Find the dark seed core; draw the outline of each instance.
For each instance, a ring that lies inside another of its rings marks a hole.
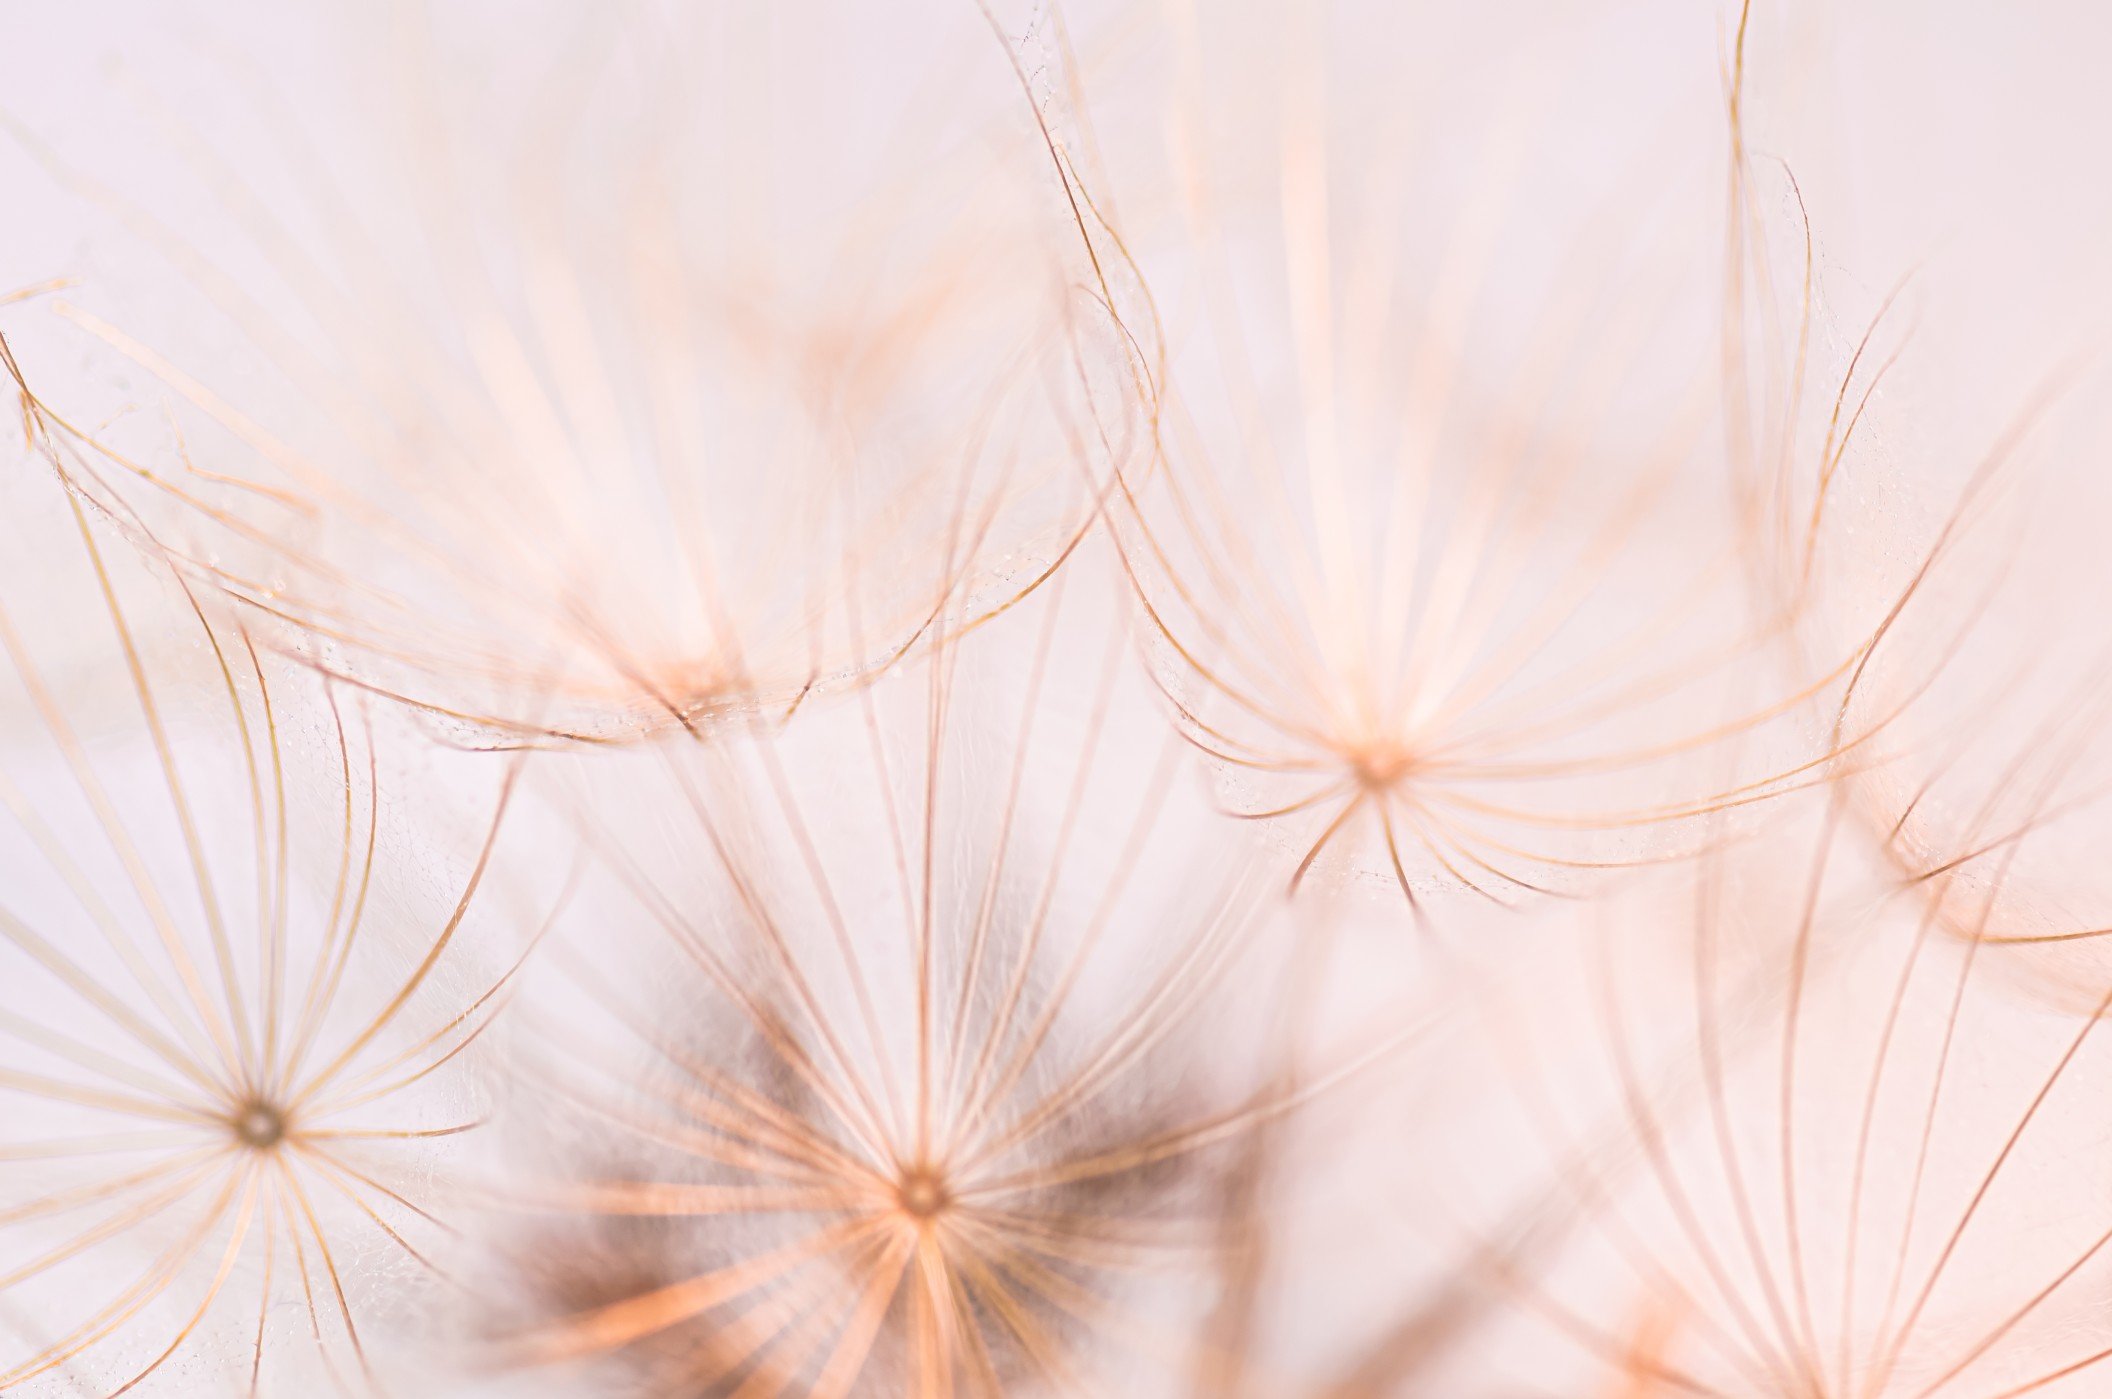
[[[915,1218],[928,1220],[943,1212],[951,1202],[951,1196],[943,1180],[934,1172],[926,1168],[912,1168],[904,1173],[898,1187],[898,1198],[902,1209]]]
[[[241,1144],[254,1150],[267,1150],[277,1146],[285,1138],[286,1126],[283,1114],[273,1106],[260,1102],[252,1102],[241,1108],[232,1119],[231,1126],[236,1137]]]

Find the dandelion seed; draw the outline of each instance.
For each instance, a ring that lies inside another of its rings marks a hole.
[[[1938,354],[1924,307],[1928,268],[1909,269],[1859,318],[1843,323],[1824,263],[1823,226],[1787,169],[1749,153],[1735,121],[1730,349],[1737,466],[1746,498],[1748,571],[1761,606],[1787,621],[1776,637],[1799,668],[1853,646],[1862,655],[1838,714],[1890,712],[1885,734],[1838,774],[1854,794],[1850,809],[1899,872],[1943,904],[1938,921],[1956,937],[2003,947],[1986,953],[2075,1010],[2089,1006],[2107,981],[2097,931],[2112,921],[2110,894],[2094,876],[2107,778],[2101,753],[2112,661],[2099,640],[2087,570],[2100,552],[2103,512],[2087,473],[2058,472],[2070,453],[2101,435],[2087,362],[2048,354],[2026,395],[1973,402],[1974,435],[1933,434],[1914,419],[1943,416],[1924,371]],[[1994,909],[1979,906],[1991,883],[2003,891]]]
[[[1683,157],[1654,148],[1599,184],[1598,207],[1567,222],[1560,254],[1544,247],[1532,180],[1550,166],[1556,118],[1523,99],[1442,114],[1447,149],[1423,154],[1403,139],[1410,120],[1366,110],[1329,64],[1342,37],[1302,21],[1268,41],[1287,55],[1257,89],[1242,81],[1236,113],[1210,84],[1220,27],[1177,20],[1173,180],[1186,192],[1186,232],[1162,255],[1141,237],[1124,243],[1151,292],[1126,314],[1149,384],[1159,457],[1155,474],[1116,481],[1111,518],[1146,618],[1167,699],[1187,739],[1222,768],[1237,814],[1287,831],[1301,880],[1330,852],[1397,885],[1407,897],[1443,884],[1506,902],[1525,892],[1564,892],[1584,873],[1689,854],[1700,819],[1815,783],[1867,735],[1848,732],[1816,745],[1788,736],[1853,669],[1853,651],[1782,683],[1743,605],[1732,555],[1686,547],[1731,521],[1705,494],[1716,383],[1693,304],[1713,279],[1713,222],[1657,174]],[[1199,304],[1200,330],[1162,333],[1159,303]],[[1533,69],[1515,85],[1551,107],[1545,74]],[[1476,152],[1463,176],[1445,158],[1462,140]],[[1255,195],[1252,167],[1268,163],[1274,189]],[[1274,120],[1258,137],[1240,116],[1257,109]]]
[[[645,850],[605,822],[594,845],[622,898],[662,935],[642,977],[612,975],[613,943],[564,962],[564,1054],[538,1056],[532,1101],[561,1103],[579,1130],[544,1132],[577,1173],[500,1187],[499,1202],[554,1222],[500,1247],[508,1273],[534,1278],[502,1354],[535,1364],[595,1364],[653,1388],[818,1393],[1169,1392],[1223,1345],[1202,1322],[1222,1260],[1224,1154],[1380,1061],[1418,1031],[1413,1022],[1332,1049],[1315,1069],[1285,1077],[1280,1057],[1302,1038],[1253,994],[1279,964],[1262,935],[1271,905],[1253,878],[1200,879],[1172,865],[1194,832],[1166,816],[1179,745],[1126,755],[1107,715],[1127,647],[1118,628],[1097,665],[1073,663],[1053,624],[1060,594],[1020,671],[952,652],[909,691],[861,698],[864,726],[811,724],[779,738],[663,751],[661,792],[688,811],[679,843]],[[1082,674],[1098,688],[1082,733],[1062,737],[1061,677]],[[880,704],[897,696],[915,708],[918,734]],[[1255,1031],[1231,1032],[1244,1005]],[[1093,830],[1121,810],[1120,831]],[[662,824],[641,814],[639,839]]]
[[[142,515],[192,575],[233,599],[244,627],[349,684],[411,703],[453,739],[487,745],[626,738],[664,727],[702,731],[758,708],[787,715],[817,693],[860,683],[924,642],[938,618],[968,626],[1032,590],[1073,548],[1090,515],[1070,425],[1113,331],[1074,290],[1077,238],[1001,54],[970,13],[930,28],[928,92],[917,74],[837,70],[879,21],[852,8],[794,25],[764,5],[612,30],[598,66],[579,58],[539,104],[461,109],[461,84],[441,85],[447,33],[397,35],[393,78],[361,94],[363,132],[411,126],[391,182],[376,195],[333,185],[281,93],[256,98],[286,145],[287,170],[247,168],[173,114],[157,124],[249,241],[238,255],[173,226],[17,133],[58,179],[175,267],[266,363],[176,349],[79,305],[60,307],[73,323],[162,382],[175,404],[166,430],[96,431],[83,413],[45,406],[77,489]],[[259,191],[285,178],[301,195],[282,209]],[[407,92],[404,110],[367,111],[382,90]],[[370,207],[415,215],[402,239]]]
[[[376,739],[333,688],[271,666],[246,634],[197,607],[158,558],[141,559],[54,485],[50,510],[11,485],[11,528],[71,531],[76,557],[37,579],[48,606],[31,614],[12,590],[0,604],[0,644],[39,735],[9,733],[0,786],[9,887],[0,902],[0,1033],[10,1044],[0,1075],[0,1288],[29,1343],[0,1357],[0,1388],[64,1385],[93,1393],[190,1392],[216,1371],[228,1393],[349,1391],[387,1367],[371,1350],[376,1320],[399,1310],[409,1291],[376,1307],[363,1280],[400,1262],[442,1279],[447,1143],[478,1124],[469,1068],[510,989],[510,969],[477,980],[465,935],[507,800],[502,790],[474,865],[430,923],[415,923],[383,835]],[[52,636],[99,623],[94,609],[69,620],[72,587],[94,602],[117,674],[87,691],[122,697],[111,742],[100,704],[80,705],[58,690],[37,656]],[[310,830],[330,852],[319,885],[304,884]],[[51,461],[51,427],[31,404],[31,439]],[[300,803],[309,777],[334,796],[311,812]],[[273,1321],[289,1309],[305,1318],[299,1335]]]
[[[1707,864],[1692,877],[1689,908],[1658,899],[1603,914],[1589,974],[1597,984],[1601,1084],[1585,1088],[1570,1037],[1580,1022],[1564,1011],[1560,1035],[1503,1022],[1535,1045],[1525,1105],[1579,1201],[1580,1222],[1558,1263],[1504,1274],[1501,1285],[1582,1363],[1550,1362],[1546,1372],[1585,1375],[1584,1392],[1877,1399],[2094,1393],[2107,1344],[2092,1301],[2107,1221],[2093,1217],[2103,1173],[2079,1099],[2103,1067],[2096,1012],[2067,1020],[2020,1011],[1988,956],[1938,933],[1930,906],[1902,891],[1876,898],[1842,790],[1788,839]],[[1786,888],[1780,873],[1800,846],[1809,863]],[[1665,939],[1635,919],[1664,919]]]

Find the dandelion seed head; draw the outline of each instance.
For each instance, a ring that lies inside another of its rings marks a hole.
[[[118,356],[146,360],[176,401],[166,431],[82,409],[74,478],[130,530],[164,541],[197,582],[235,604],[265,642],[405,704],[446,736],[489,747],[727,728],[749,704],[782,712],[870,681],[952,618],[986,619],[1041,584],[1091,521],[1075,462],[1085,384],[1116,360],[1108,318],[1070,300],[1082,247],[1005,54],[972,11],[927,10],[915,65],[815,62],[810,30],[893,39],[898,25],[847,3],[792,26],[761,4],[666,16],[586,54],[567,46],[539,60],[569,80],[530,99],[493,75],[485,101],[426,89],[416,41],[389,41],[386,81],[295,96],[237,84],[261,106],[242,121],[286,138],[278,158],[176,116],[159,133],[184,146],[243,145],[190,193],[226,219],[125,206],[107,238],[190,273],[198,323],[219,325],[237,348],[180,330],[67,314]],[[521,53],[471,50],[464,62],[506,70],[552,37],[530,25]],[[536,159],[469,159],[434,180],[441,154],[509,148]],[[302,175],[340,162],[364,176],[337,190]],[[276,285],[288,239],[313,273]],[[56,183],[74,192],[93,178],[59,159]],[[833,104],[859,109],[847,124],[811,120]],[[1048,561],[1008,581],[1001,560]],[[386,139],[399,124],[420,128],[403,150]],[[948,102],[921,90],[943,72]]]
[[[1071,1377],[1094,1393],[1133,1389],[1219,1351],[1211,1298],[1239,1245],[1275,1124],[1303,1106],[1288,1047],[1305,1039],[1259,999],[1289,949],[1265,871],[1214,849],[1215,823],[1181,779],[1185,751],[1171,734],[1117,726],[1111,715],[1153,713],[1122,633],[1085,622],[1124,602],[1066,579],[1059,594],[1029,602],[1018,631],[902,671],[900,682],[743,741],[621,755],[641,775],[617,821],[583,796],[613,778],[609,754],[566,760],[546,792],[575,814],[609,881],[611,936],[561,950],[569,1030],[528,1070],[558,1121],[523,1121],[519,1177],[499,1208],[531,1212],[527,1269],[497,1330],[507,1359],[627,1375],[648,1389],[780,1383],[820,1393],[1032,1392]]]
[[[23,721],[0,741],[0,854],[10,870],[9,908],[0,912],[0,1032],[10,1043],[0,1138],[0,1265],[17,1311],[0,1360],[0,1387],[64,1384],[104,1392],[201,1392],[231,1373],[230,1392],[266,1392],[382,1367],[369,1345],[415,1327],[407,1301],[438,1282],[451,1170],[484,1108],[477,1069],[506,974],[470,949],[482,920],[458,873],[430,883],[460,831],[435,832],[417,857],[394,844],[412,821],[384,780],[389,727],[311,675],[271,656],[210,608],[190,605],[176,575],[71,497],[55,492],[6,524],[33,530],[52,509],[59,543],[40,581],[58,597],[78,587],[79,614],[28,612],[0,587],[0,673]],[[46,659],[84,629],[110,648],[98,706],[69,703],[58,686],[79,683]],[[30,407],[35,446],[53,446]]]

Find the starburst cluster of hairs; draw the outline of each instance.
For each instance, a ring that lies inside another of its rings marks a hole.
[[[1574,120],[1560,36],[1479,66],[1374,51],[1356,7],[1117,5],[1109,12],[932,3],[584,7],[503,35],[465,6],[354,7],[313,75],[267,45],[214,41],[169,74],[106,68],[88,121],[0,98],[19,201],[58,211],[68,248],[0,300],[0,353],[16,419],[0,504],[0,1394],[1430,1397],[1434,1399],[1991,1399],[2112,1394],[2112,1160],[2101,1113],[2112,984],[2097,828],[2112,666],[2057,570],[2089,507],[2060,493],[2089,369],[2057,368],[1979,441],[1920,442],[1913,278],[1875,296],[1826,258],[1826,212],[1752,135],[1768,101],[1766,17],[1723,7],[1708,45],[1654,49],[1694,100],[1619,139]]]

